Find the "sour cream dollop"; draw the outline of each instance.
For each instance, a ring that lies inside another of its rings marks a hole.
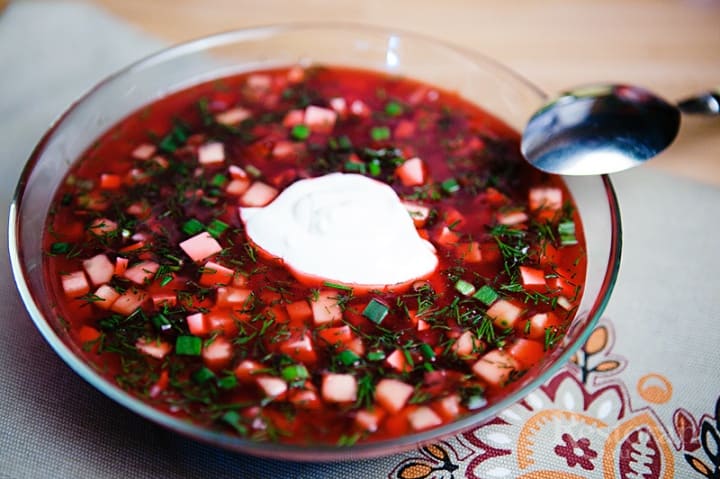
[[[313,277],[346,284],[368,286],[385,286],[403,283],[431,275],[439,263],[434,246],[419,236],[411,217],[394,190],[386,184],[358,174],[331,173],[325,176],[297,181],[287,188],[269,205],[259,208],[240,208],[240,215],[251,241],[272,256],[282,259],[297,277]]]

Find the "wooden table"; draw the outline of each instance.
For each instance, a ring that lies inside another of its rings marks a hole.
[[[257,0],[93,0],[146,31],[170,42],[177,42],[232,28],[291,21],[336,20],[359,22],[417,31],[477,50],[503,62],[549,92],[594,81],[627,82],[645,86],[670,99],[676,99],[720,85],[720,0],[615,0],[595,1],[550,0],[539,2],[500,0],[334,0]],[[652,166],[714,184],[720,185],[720,118],[686,118],[679,136],[672,148],[652,162]]]

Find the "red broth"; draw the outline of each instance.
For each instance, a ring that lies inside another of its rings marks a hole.
[[[89,363],[124,390],[159,409],[213,428],[253,439],[289,443],[342,445],[395,437],[445,424],[500,399],[519,376],[541,362],[562,336],[580,301],[586,269],[582,228],[570,194],[561,179],[531,169],[520,158],[517,133],[487,113],[454,94],[409,79],[338,67],[312,67],[253,72],[202,84],[161,99],[116,124],[81,157],[57,192],[44,239],[46,276],[55,297],[57,315]],[[332,172],[360,173],[389,184],[410,207],[419,234],[436,246],[440,265],[428,279],[403,287],[368,291],[326,281],[298,281],[279,260],[267,257],[246,237],[237,206],[264,203],[295,181]],[[179,245],[192,237],[212,255],[194,259]],[[321,311],[340,312],[329,319]]]

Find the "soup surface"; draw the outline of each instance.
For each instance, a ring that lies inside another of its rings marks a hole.
[[[57,192],[45,233],[45,269],[61,322],[85,360],[122,389],[169,414],[255,440],[291,443],[348,445],[432,429],[484,407],[506,394],[519,377],[539,363],[561,338],[579,303],[586,267],[581,224],[567,188],[560,179],[531,169],[520,158],[517,134],[484,111],[449,92],[405,78],[345,68],[317,66],[253,72],[206,83],[163,98],[115,125],[80,158]]]

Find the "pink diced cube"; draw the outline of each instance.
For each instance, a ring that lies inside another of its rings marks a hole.
[[[408,414],[408,419],[413,430],[419,431],[440,425],[443,421],[432,409],[426,406],[422,406]]]
[[[491,385],[496,386],[504,385],[508,380],[512,372],[518,369],[518,364],[516,360],[506,352],[499,350],[494,350],[487,353],[472,366],[472,370],[474,374]]]
[[[291,127],[300,124],[302,124],[304,120],[305,114],[303,110],[290,110],[285,116],[283,120],[283,126],[287,127]]]
[[[157,359],[162,359],[172,350],[172,346],[168,343],[160,340],[152,340],[141,338],[136,343],[136,348],[142,353]]]
[[[156,152],[156,148],[154,145],[145,143],[139,145],[132,151],[131,156],[136,159],[141,160],[147,160],[151,158]]]
[[[413,393],[415,387],[396,379],[386,378],[379,381],[376,387],[376,392],[375,397],[378,402],[384,409],[393,414],[399,412],[405,405]]]
[[[98,254],[98,255],[83,261],[83,267],[91,283],[96,286],[106,283],[112,278],[114,271],[114,265],[105,254]]]
[[[330,107],[335,111],[338,115],[343,116],[347,114],[347,103],[345,99],[341,97],[334,97],[329,100]]]
[[[97,299],[92,303],[96,306],[102,309],[108,310],[120,295],[115,289],[108,285],[104,284],[95,291],[94,295]]]
[[[287,383],[283,379],[275,377],[269,376],[260,376],[256,378],[257,384],[263,391],[267,397],[274,398],[283,395],[287,390]]]
[[[127,269],[123,275],[126,278],[139,285],[142,285],[151,281],[153,277],[159,268],[159,264],[152,261],[144,261]]]
[[[522,308],[507,300],[502,299],[496,301],[486,312],[487,316],[490,317],[497,326],[504,329],[512,327],[522,313]]]
[[[355,377],[350,374],[342,374],[328,373],[324,375],[322,383],[322,396],[325,401],[335,403],[345,403],[354,402],[357,397],[357,382]]]
[[[271,202],[279,193],[277,189],[265,183],[257,181],[252,183],[246,192],[242,196],[240,199],[240,203],[244,206],[253,207],[258,207],[265,206]]]
[[[180,243],[179,245],[188,256],[195,262],[200,262],[222,251],[222,246],[207,232],[202,232]]]
[[[305,108],[305,114],[304,123],[313,131],[326,133],[332,131],[337,118],[337,113],[333,110],[321,107],[311,105]]]
[[[219,142],[212,142],[200,146],[198,149],[198,160],[200,164],[207,165],[214,165],[222,163],[225,159],[224,145]]]
[[[342,319],[342,310],[338,302],[338,294],[336,291],[326,290],[318,292],[317,299],[311,302],[311,307],[313,314],[314,323],[316,326],[333,323]]]
[[[77,271],[62,276],[61,280],[64,292],[67,296],[71,297],[84,295],[88,292],[90,287],[83,271]]]
[[[240,123],[251,116],[251,112],[248,110],[243,108],[237,107],[218,114],[215,116],[215,120],[219,123],[228,126],[232,126],[236,125]]]
[[[143,291],[130,288],[120,295],[113,303],[110,309],[115,312],[125,315],[129,315],[142,306],[149,296]]]

